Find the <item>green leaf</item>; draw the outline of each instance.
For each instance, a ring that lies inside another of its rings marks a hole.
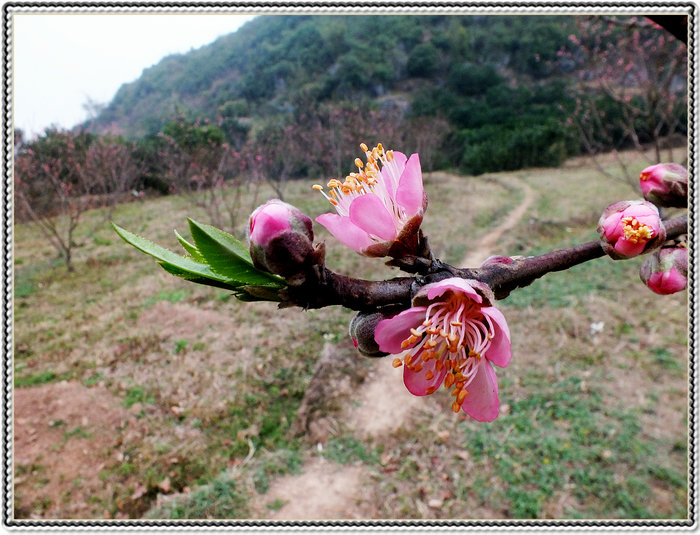
[[[202,278],[226,284],[237,285],[227,277],[214,271],[211,267],[196,260],[178,255],[148,240],[130,232],[113,223],[112,226],[122,239],[139,250],[155,258],[161,262],[161,266],[165,268],[166,265],[174,271],[178,271],[178,276],[185,276],[187,273],[193,280]]]
[[[203,257],[199,251],[194,245],[190,243],[175,230],[173,230],[178,240],[185,250],[191,255],[193,259],[199,262],[206,263]]]
[[[216,280],[195,275],[190,272],[185,271],[174,265],[166,262],[159,262],[159,265],[166,271],[171,274],[182,278],[188,281],[200,284],[231,290],[238,290],[242,286],[238,283],[227,283]]]
[[[194,225],[231,250],[234,254],[252,265],[252,259],[248,247],[235,238],[234,236],[224,231],[213,226],[197,222],[190,218],[188,218],[188,222],[191,229],[193,224]],[[193,239],[196,241],[193,234]]]
[[[257,269],[253,264],[248,249],[231,235],[221,230],[211,226],[198,223],[192,219],[188,219],[191,235],[199,252],[214,271],[226,277],[231,281],[236,281],[240,283],[255,286],[264,286],[280,288],[286,285],[281,278]]]

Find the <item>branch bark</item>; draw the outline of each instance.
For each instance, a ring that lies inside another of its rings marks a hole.
[[[561,271],[605,255],[599,241],[592,241],[568,248],[560,249],[541,255],[519,259],[509,264],[491,264],[484,267],[459,269],[434,259],[428,274],[411,277],[401,277],[383,281],[372,281],[352,278],[335,273],[324,266],[315,266],[306,275],[302,283],[289,286],[284,292],[282,306],[299,306],[309,310],[335,305],[359,311],[369,311],[385,308],[405,309],[410,307],[412,298],[423,285],[452,277],[477,280],[486,283],[493,291],[496,299],[503,299],[517,288],[526,286],[549,272]],[[687,216],[682,216],[664,222],[669,240],[687,233]]]

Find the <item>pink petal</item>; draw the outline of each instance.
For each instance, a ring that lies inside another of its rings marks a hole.
[[[638,219],[641,217],[659,217],[659,213],[657,209],[648,203],[641,203],[637,204],[634,204],[625,209],[622,213],[622,217],[634,217]]]
[[[375,340],[379,346],[380,350],[392,354],[399,354],[406,349],[401,347],[401,343],[410,336],[410,329],[419,326],[425,317],[426,307],[414,307],[401,312],[391,318],[380,321],[375,328]]]
[[[381,199],[374,194],[368,193],[353,200],[350,206],[349,211],[350,220],[357,226],[368,233],[387,241],[394,241],[397,235],[393,216],[388,212]]]
[[[315,220],[322,225],[337,239],[347,246],[360,253],[369,246],[375,243],[367,233],[352,223],[348,217],[344,217],[337,214],[329,213],[320,215]]]
[[[623,216],[621,212],[617,212],[612,214],[605,219],[602,225],[605,235],[608,240],[613,241],[620,237],[622,234],[622,226],[620,222]]]
[[[396,201],[406,212],[409,216],[421,213],[423,209],[424,195],[424,191],[420,163],[418,154],[413,154],[409,159],[400,178],[398,187],[396,193]]]
[[[487,321],[493,328],[494,336],[489,347],[483,356],[499,367],[504,367],[508,365],[511,357],[511,347],[510,332],[505,317],[500,310],[494,307],[485,307],[480,310],[487,319]]]
[[[409,392],[417,396],[423,396],[428,395],[428,389],[432,388],[433,392],[439,387],[447,372],[447,367],[445,366],[438,372],[435,368],[438,359],[430,359],[422,364],[422,368],[418,373],[404,366],[404,383]],[[426,379],[427,372],[432,370],[433,375],[432,379]],[[414,358],[414,361],[420,361],[421,350]]]
[[[450,290],[457,293],[464,293],[473,300],[478,303],[482,303],[482,298],[470,284],[467,280],[457,277],[452,277],[426,286],[427,297],[431,300],[442,295],[446,292]]]
[[[280,233],[291,228],[290,220],[290,212],[287,206],[277,203],[269,202],[254,211],[250,219],[250,241],[260,244],[265,244]]]
[[[674,268],[673,266],[669,271],[654,273],[647,282],[650,289],[659,294],[666,295],[672,294],[681,291],[686,287],[687,279]]]
[[[643,252],[647,242],[639,243],[634,243],[628,240],[624,239],[618,239],[614,246],[615,251],[626,257],[630,258],[639,255]]]
[[[470,416],[476,420],[482,422],[486,421],[490,422],[496,419],[499,413],[499,404],[497,380],[495,372],[491,364],[485,359],[481,359],[476,375],[470,384],[465,387],[468,393],[461,407]]]

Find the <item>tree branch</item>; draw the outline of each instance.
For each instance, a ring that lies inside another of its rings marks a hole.
[[[504,299],[515,289],[526,286],[549,272],[560,271],[605,255],[599,241],[593,241],[567,248],[556,250],[542,255],[518,259],[509,264],[494,263],[481,268],[469,268],[459,269],[434,259],[429,275],[413,277],[401,277],[383,281],[372,281],[352,278],[335,273],[324,266],[313,266],[300,284],[289,286],[283,293],[282,307],[299,306],[309,310],[335,305],[359,311],[370,311],[385,307],[404,309],[410,307],[411,299],[423,285],[456,276],[467,279],[473,279],[486,283],[493,291],[496,299]],[[687,233],[687,215],[664,222],[669,240]]]

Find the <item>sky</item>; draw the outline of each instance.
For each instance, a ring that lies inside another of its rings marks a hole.
[[[175,53],[184,53],[210,43],[219,37],[232,32],[254,16],[248,15],[195,13],[167,14],[134,13],[128,14],[102,14],[92,13],[36,14],[13,14],[13,116],[15,127],[22,129],[27,137],[33,137],[43,132],[46,127],[54,125],[64,128],[71,128],[89,117],[84,105],[90,101],[102,104],[109,103],[121,85],[136,80],[145,69],[159,62],[163,57]]]

